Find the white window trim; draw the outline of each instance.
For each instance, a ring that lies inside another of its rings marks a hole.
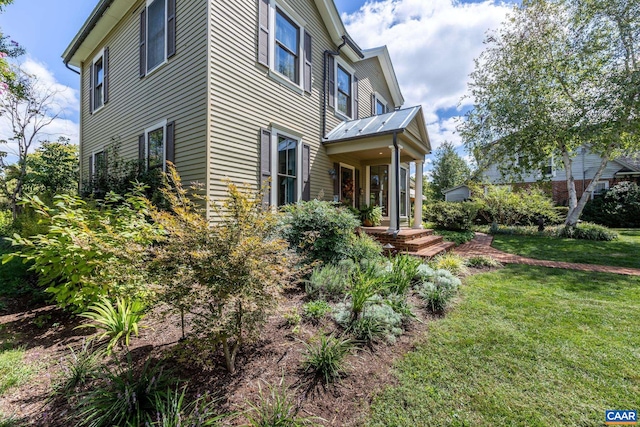
[[[168,46],[168,28],[167,24],[168,10],[168,0],[160,0],[164,2],[165,9],[164,26],[164,60],[153,68],[149,70],[149,56],[148,52],[149,46],[149,15],[148,8],[151,3],[157,0],[146,0],[146,4],[145,6],[146,10],[145,17],[146,21],[145,28],[146,33],[145,36],[145,50],[146,48],[145,57],[145,68],[146,70],[145,77],[151,74],[160,68],[168,62],[167,54]]]
[[[406,209],[406,215],[402,216],[401,213],[401,208],[398,214],[401,219],[408,218],[411,209],[410,200],[410,168],[400,165],[400,169],[406,171],[406,192],[404,201]],[[400,190],[402,188],[399,186]],[[391,168],[391,165],[388,166]],[[401,173],[398,175],[401,176]]]
[[[92,159],[92,169],[90,172],[92,178],[96,176],[96,167],[97,165],[96,156],[105,152],[104,148],[99,151],[92,151],[92,155],[91,153]]]
[[[282,0],[270,0],[269,15],[269,27],[272,31],[269,31],[269,77],[286,86],[300,94],[304,94],[304,38],[306,22],[295,10]],[[298,70],[299,74],[298,78],[299,82],[295,83],[275,69],[276,25],[277,9],[279,8],[299,28],[298,41]]]
[[[91,79],[91,89],[93,92],[89,101],[93,103],[92,108],[92,115],[103,109],[105,105],[104,101],[105,89],[105,78],[106,76],[104,72],[105,68],[104,53],[104,47],[93,59],[91,68],[92,72],[90,77]],[[95,64],[102,58],[103,68],[103,73],[102,96],[102,105],[96,109],[95,104]]]
[[[355,102],[354,96],[353,89],[355,74],[355,69],[348,64],[340,57],[336,55],[334,63],[334,104],[333,106],[336,116],[342,119],[347,120],[352,120],[354,116]],[[338,106],[338,66],[342,67],[346,71],[350,74],[351,78],[351,109],[352,115],[351,117],[339,111]]]
[[[300,202],[302,198],[303,185],[302,180],[302,151],[303,139],[302,134],[288,128],[273,124],[271,124],[271,183],[272,187],[271,192],[271,206],[278,207],[278,137],[281,136],[287,137],[297,141],[296,160],[296,169],[297,193],[296,202]]]
[[[594,190],[592,192],[592,197],[601,193],[597,191],[597,186],[600,184],[604,184],[604,189],[602,190],[607,191],[609,188],[609,181],[607,180],[599,180],[598,182],[597,180],[594,186]]]
[[[152,126],[147,128],[144,133],[145,137],[145,159],[144,157],[145,165],[145,170],[148,170],[149,148],[149,133],[150,133],[161,128],[163,129],[163,155],[162,170],[166,172],[166,167],[167,133],[166,129],[167,127],[167,121],[166,119]]]
[[[377,92],[373,92],[373,98],[372,115],[378,115],[377,112],[377,103],[379,102],[385,105],[386,113],[390,112],[389,104],[384,97]]]

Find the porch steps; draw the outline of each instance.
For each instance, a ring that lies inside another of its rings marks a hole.
[[[406,253],[423,258],[431,258],[452,249],[456,245],[451,242],[444,242],[442,236],[437,236],[433,235],[433,230],[425,229],[427,230],[405,229],[401,230],[395,235],[387,233],[387,227],[364,227],[363,231],[377,240],[383,245],[390,244],[394,246],[394,250],[400,253]]]

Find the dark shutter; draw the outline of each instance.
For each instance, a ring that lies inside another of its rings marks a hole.
[[[110,78],[109,73],[110,68],[109,67],[109,47],[104,47],[103,66],[104,77],[103,90],[104,93],[103,98],[103,104],[107,104],[109,100],[109,82]]]
[[[140,24],[139,47],[139,71],[140,77],[144,77],[146,74],[146,6],[142,11],[140,15]]]
[[[271,203],[271,192],[272,184],[268,183],[271,178],[271,132],[266,129],[262,129],[260,135],[260,169],[261,167],[259,185],[264,190],[263,199],[263,204],[268,207]]]
[[[328,77],[329,105],[330,106],[335,108],[335,59],[332,55],[328,55]]]
[[[170,162],[175,165],[175,122],[169,122],[166,127],[166,158],[167,162]]]
[[[310,145],[306,144],[303,144],[302,149],[302,176],[303,180],[302,201],[311,201],[310,172]]]
[[[336,195],[339,199],[340,195],[340,177],[341,171],[340,164],[338,163],[334,163],[333,165],[335,173],[334,178],[334,198]]]
[[[167,58],[170,58],[176,54],[176,0],[168,0],[167,7]]]
[[[89,171],[88,175],[91,181],[94,177],[94,158],[93,154],[89,156]]]
[[[371,110],[372,117],[373,116],[377,115],[377,113],[376,95],[372,94],[371,97],[372,112]]]
[[[305,53],[304,57],[305,61],[304,70],[304,90],[310,94],[312,90],[312,38],[310,34],[305,30],[304,39],[304,47]]]
[[[258,43],[258,62],[269,67],[269,0],[258,0],[259,6],[259,14]]]
[[[139,164],[144,170],[145,168],[145,160],[146,156],[145,141],[145,134],[143,134],[139,136],[138,154]]]
[[[94,89],[93,91],[94,83],[94,66],[93,62],[92,62],[89,68],[89,110],[90,114],[92,114],[94,110]]]
[[[361,170],[357,169],[355,171],[355,184],[354,188],[355,192],[355,207],[359,209],[361,205],[361,196],[360,198],[361,192],[360,171]]]
[[[103,152],[103,162],[102,169],[101,173],[105,176],[107,175],[108,171],[108,149],[104,149]]]
[[[354,110],[353,115],[353,119],[358,119],[360,118],[359,111],[359,93],[358,82],[359,82],[358,78],[357,78],[354,73],[353,80],[353,95],[354,99],[353,106]]]

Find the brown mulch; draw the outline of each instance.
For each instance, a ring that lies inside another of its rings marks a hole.
[[[282,314],[296,310],[302,314],[304,292],[289,292],[277,312],[269,320],[259,341],[245,346],[237,360],[237,372],[231,376],[224,368],[219,354],[203,355],[194,350],[192,354],[200,357],[188,357],[190,351],[176,351],[190,345],[188,341],[180,344],[181,331],[178,316],[163,319],[157,312],[149,315],[139,337],[132,339],[131,354],[139,364],[148,359],[161,360],[175,375],[189,383],[189,393],[195,396],[206,392],[219,399],[221,410],[242,412],[248,408],[247,402],[255,402],[259,390],[283,382],[298,403],[300,416],[322,418],[321,424],[327,426],[354,426],[362,424],[373,398],[386,387],[395,383],[392,367],[395,360],[415,348],[416,343],[423,339],[432,319],[414,300],[414,312],[421,321],[411,321],[405,334],[393,345],[378,343],[370,347],[361,348],[348,358],[348,372],[340,381],[327,387],[312,382],[302,370],[304,343],[321,333],[332,333],[337,327],[331,319],[326,319],[320,326],[303,321],[297,334],[285,320]],[[25,311],[13,310],[12,314],[0,316],[0,342],[9,340],[26,350],[25,363],[37,366],[38,372],[28,384],[11,389],[0,397],[0,412],[5,416],[14,415],[27,425],[48,426],[66,426],[62,416],[72,409],[57,401],[52,404],[50,398],[53,383],[61,370],[60,361],[70,354],[68,346],[78,348],[92,329],[74,329],[81,322],[76,318],[63,313],[51,306]],[[209,368],[190,359],[208,360]],[[239,425],[246,421],[239,417],[229,423]]]
[[[520,264],[544,267],[593,272],[597,272],[626,275],[635,276],[640,276],[640,269],[635,268],[608,266],[593,264],[588,264],[564,262],[534,259],[507,253],[491,247],[493,236],[482,233],[474,233],[476,234],[474,239],[454,249],[454,252],[464,257],[483,256],[489,256],[504,264]]]

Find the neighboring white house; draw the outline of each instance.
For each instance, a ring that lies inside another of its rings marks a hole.
[[[448,189],[442,191],[445,197],[445,201],[452,202],[458,202],[467,200],[471,198],[471,189],[466,185],[461,185],[456,187]]]
[[[543,181],[551,182],[552,196],[554,201],[561,205],[566,205],[568,200],[568,193],[566,185],[566,173],[563,167],[550,160],[549,166],[540,172],[527,175],[519,179],[502,175],[497,164],[490,165],[482,174],[483,181],[495,184],[525,185]],[[618,182],[627,181],[640,181],[640,158],[631,158],[624,157],[609,161],[595,189],[595,194],[605,191]],[[572,171],[575,181],[575,186],[578,198],[580,198],[593,179],[601,163],[601,157],[588,151],[583,147],[573,159],[572,164]]]

